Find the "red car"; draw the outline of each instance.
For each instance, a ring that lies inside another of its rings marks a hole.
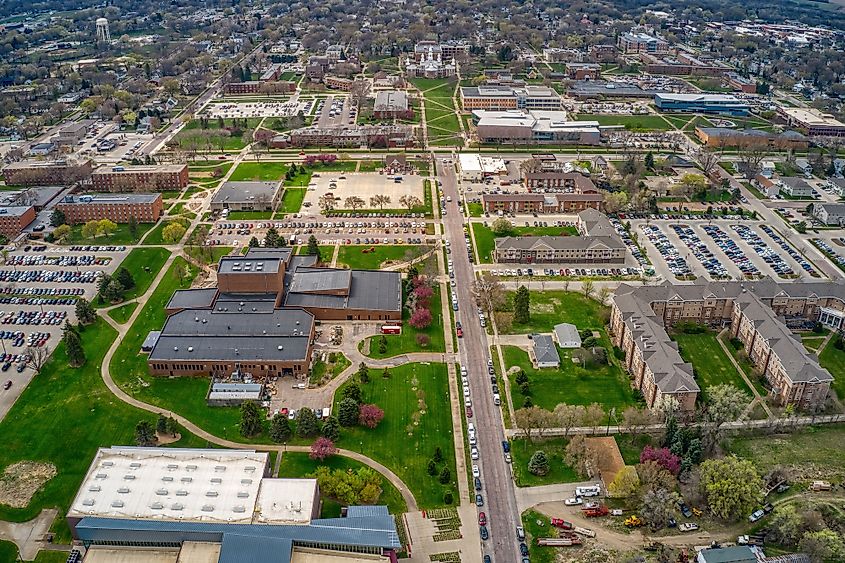
[[[456,334],[458,338],[462,338],[463,334],[462,328],[458,327],[456,330]]]
[[[478,518],[478,522],[480,526],[484,526],[487,524],[487,520],[486,515],[484,512],[480,512]]]
[[[472,418],[473,416],[473,412],[471,407],[466,407],[466,417],[468,418]]]

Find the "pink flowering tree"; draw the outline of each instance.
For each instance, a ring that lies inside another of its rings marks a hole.
[[[311,444],[311,451],[309,455],[311,459],[322,461],[329,457],[334,455],[337,453],[337,449],[332,441],[324,437],[320,437]]]
[[[433,289],[429,285],[425,284],[421,284],[416,286],[413,291],[417,303],[419,307],[428,308],[430,303],[430,301],[434,294]]]
[[[427,328],[432,324],[433,318],[431,313],[428,309],[422,308],[417,308],[412,314],[409,320],[411,326],[419,330]]]
[[[384,417],[384,411],[375,404],[365,404],[360,406],[359,415],[359,422],[361,425],[371,429],[376,428]]]
[[[668,448],[654,448],[651,446],[647,446],[641,451],[640,462],[644,463],[648,461],[653,461],[674,475],[678,475],[681,467],[681,461],[679,457],[671,452]]]

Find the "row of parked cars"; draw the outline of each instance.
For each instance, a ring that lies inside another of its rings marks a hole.
[[[7,287],[0,288],[0,294],[13,295],[51,296],[58,295],[65,296],[84,295],[84,288],[65,288],[43,287],[32,287],[20,288],[7,286]]]
[[[647,259],[636,242],[633,240],[625,226],[618,218],[612,216],[608,218],[619,236],[627,246],[629,250],[641,266],[646,267],[649,263]]]
[[[39,306],[48,305],[66,305],[68,306],[76,304],[76,300],[71,298],[52,298],[20,297],[2,297],[0,300],[0,304],[23,305],[35,305]]]
[[[0,324],[25,325],[61,325],[67,317],[67,312],[50,310],[46,311],[25,311],[20,310],[16,311],[11,311],[5,314],[0,310]]]
[[[703,225],[702,228],[714,241],[725,254],[740,270],[746,277],[755,277],[760,275],[759,269],[754,265],[735,241],[722,230],[719,226],[713,225]],[[727,274],[726,270],[722,267],[725,272]]]
[[[609,276],[621,277],[622,276],[635,276],[642,275],[644,269],[638,268],[621,267],[623,268],[523,268],[496,270],[491,270],[491,274],[495,276],[511,277],[532,276],[554,276],[569,277],[586,276],[590,277]]]
[[[821,277],[818,271],[799,253],[791,246],[773,229],[767,225],[761,225],[761,229],[774,240],[774,242],[778,245],[791,257],[812,277],[816,278]]]
[[[80,283],[95,283],[101,273],[93,271],[57,270],[0,270],[0,282],[9,283],[61,283],[65,284]]]
[[[120,252],[126,250],[126,246],[109,246],[87,245],[76,245],[69,248],[70,251],[81,252]]]
[[[827,243],[821,239],[812,239],[812,242],[828,256],[832,260],[841,267],[845,267],[845,256],[844,256],[835,250]]]
[[[664,232],[656,225],[645,224],[640,226],[646,236],[652,244],[656,247],[672,273],[677,277],[682,277],[691,276],[692,272],[688,264],[674,245],[668,238]]]
[[[89,254],[83,255],[46,255],[42,254],[34,255],[19,255],[10,256],[6,263],[13,266],[37,266],[41,265],[64,266],[89,266],[104,265],[110,263],[110,258],[98,257]]]

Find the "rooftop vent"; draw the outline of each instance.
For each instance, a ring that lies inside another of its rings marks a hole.
[[[155,502],[150,505],[150,507],[151,509],[156,510],[160,510],[164,508],[164,506],[162,503],[158,502]]]
[[[176,496],[188,496],[188,491],[186,490],[181,489],[176,491]]]
[[[91,492],[99,492],[101,491],[101,487],[98,485],[91,485],[88,490]]]
[[[128,474],[123,476],[124,480],[133,480],[135,479],[135,475],[132,475]]]
[[[218,496],[218,492],[216,491],[207,491],[205,496],[210,497],[216,497]]]
[[[120,508],[124,507],[124,502],[119,500],[116,500],[111,503],[111,507],[116,508]]]
[[[226,470],[226,466],[222,465],[218,465],[214,467],[216,473],[217,472],[225,472]]]
[[[182,477],[180,481],[184,483],[188,483],[192,482],[192,478],[190,477]]]
[[[137,469],[141,467],[141,464],[137,462],[132,462],[134,463],[130,463],[129,467],[132,469]]]
[[[222,484],[222,479],[220,478],[212,478],[211,481],[212,484]]]
[[[203,505],[201,510],[204,512],[213,512],[214,510],[214,506],[212,505]]]
[[[251,485],[252,483],[252,479],[242,479],[241,482],[241,484],[246,485]]]
[[[187,350],[189,352],[193,352],[194,350],[193,346],[189,346]]]
[[[162,477],[162,479],[163,482],[171,482],[173,481],[173,477],[171,476],[166,476]]]
[[[168,470],[175,470],[179,468],[179,465],[177,464],[168,464],[167,467]]]
[[[103,461],[102,464],[103,467],[112,467],[114,464],[114,462],[112,461]]]
[[[93,506],[95,503],[94,499],[85,499],[82,504],[85,506]]]
[[[249,498],[249,492],[245,491],[240,491],[237,493],[237,497],[240,498]]]
[[[256,469],[256,467],[254,466],[246,466],[244,469],[245,472],[254,472]]]
[[[184,506],[180,503],[173,503],[170,508],[175,511],[179,511],[183,510]]]
[[[121,494],[128,494],[130,491],[131,490],[127,487],[121,487],[117,489],[117,492]]]
[[[99,473],[94,477],[97,479],[105,479],[109,476],[107,474],[103,473]]]
[[[186,470],[189,471],[193,471],[197,470],[198,466],[194,464],[188,464],[190,465],[186,465]]]
[[[169,494],[169,493],[168,489],[161,488],[161,489],[156,490],[156,494],[160,496],[165,496]]]
[[[240,505],[233,507],[233,512],[238,513],[244,513],[246,509],[245,508],[244,506]]]

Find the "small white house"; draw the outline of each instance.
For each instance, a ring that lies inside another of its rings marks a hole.
[[[569,323],[561,323],[554,326],[554,337],[559,347],[566,349],[580,348],[582,343],[577,327],[573,324]]]
[[[793,177],[783,177],[779,179],[781,191],[791,197],[801,197],[808,198],[813,196],[813,189],[804,179]]]
[[[538,368],[558,368],[560,365],[560,358],[555,344],[551,336],[543,334],[536,334],[532,335],[535,359]]]
[[[775,163],[771,161],[764,161],[761,165],[761,170],[760,174],[766,178],[772,178],[774,174],[775,170]]]
[[[795,158],[795,165],[802,173],[806,178],[812,177],[812,166],[807,158]]]

